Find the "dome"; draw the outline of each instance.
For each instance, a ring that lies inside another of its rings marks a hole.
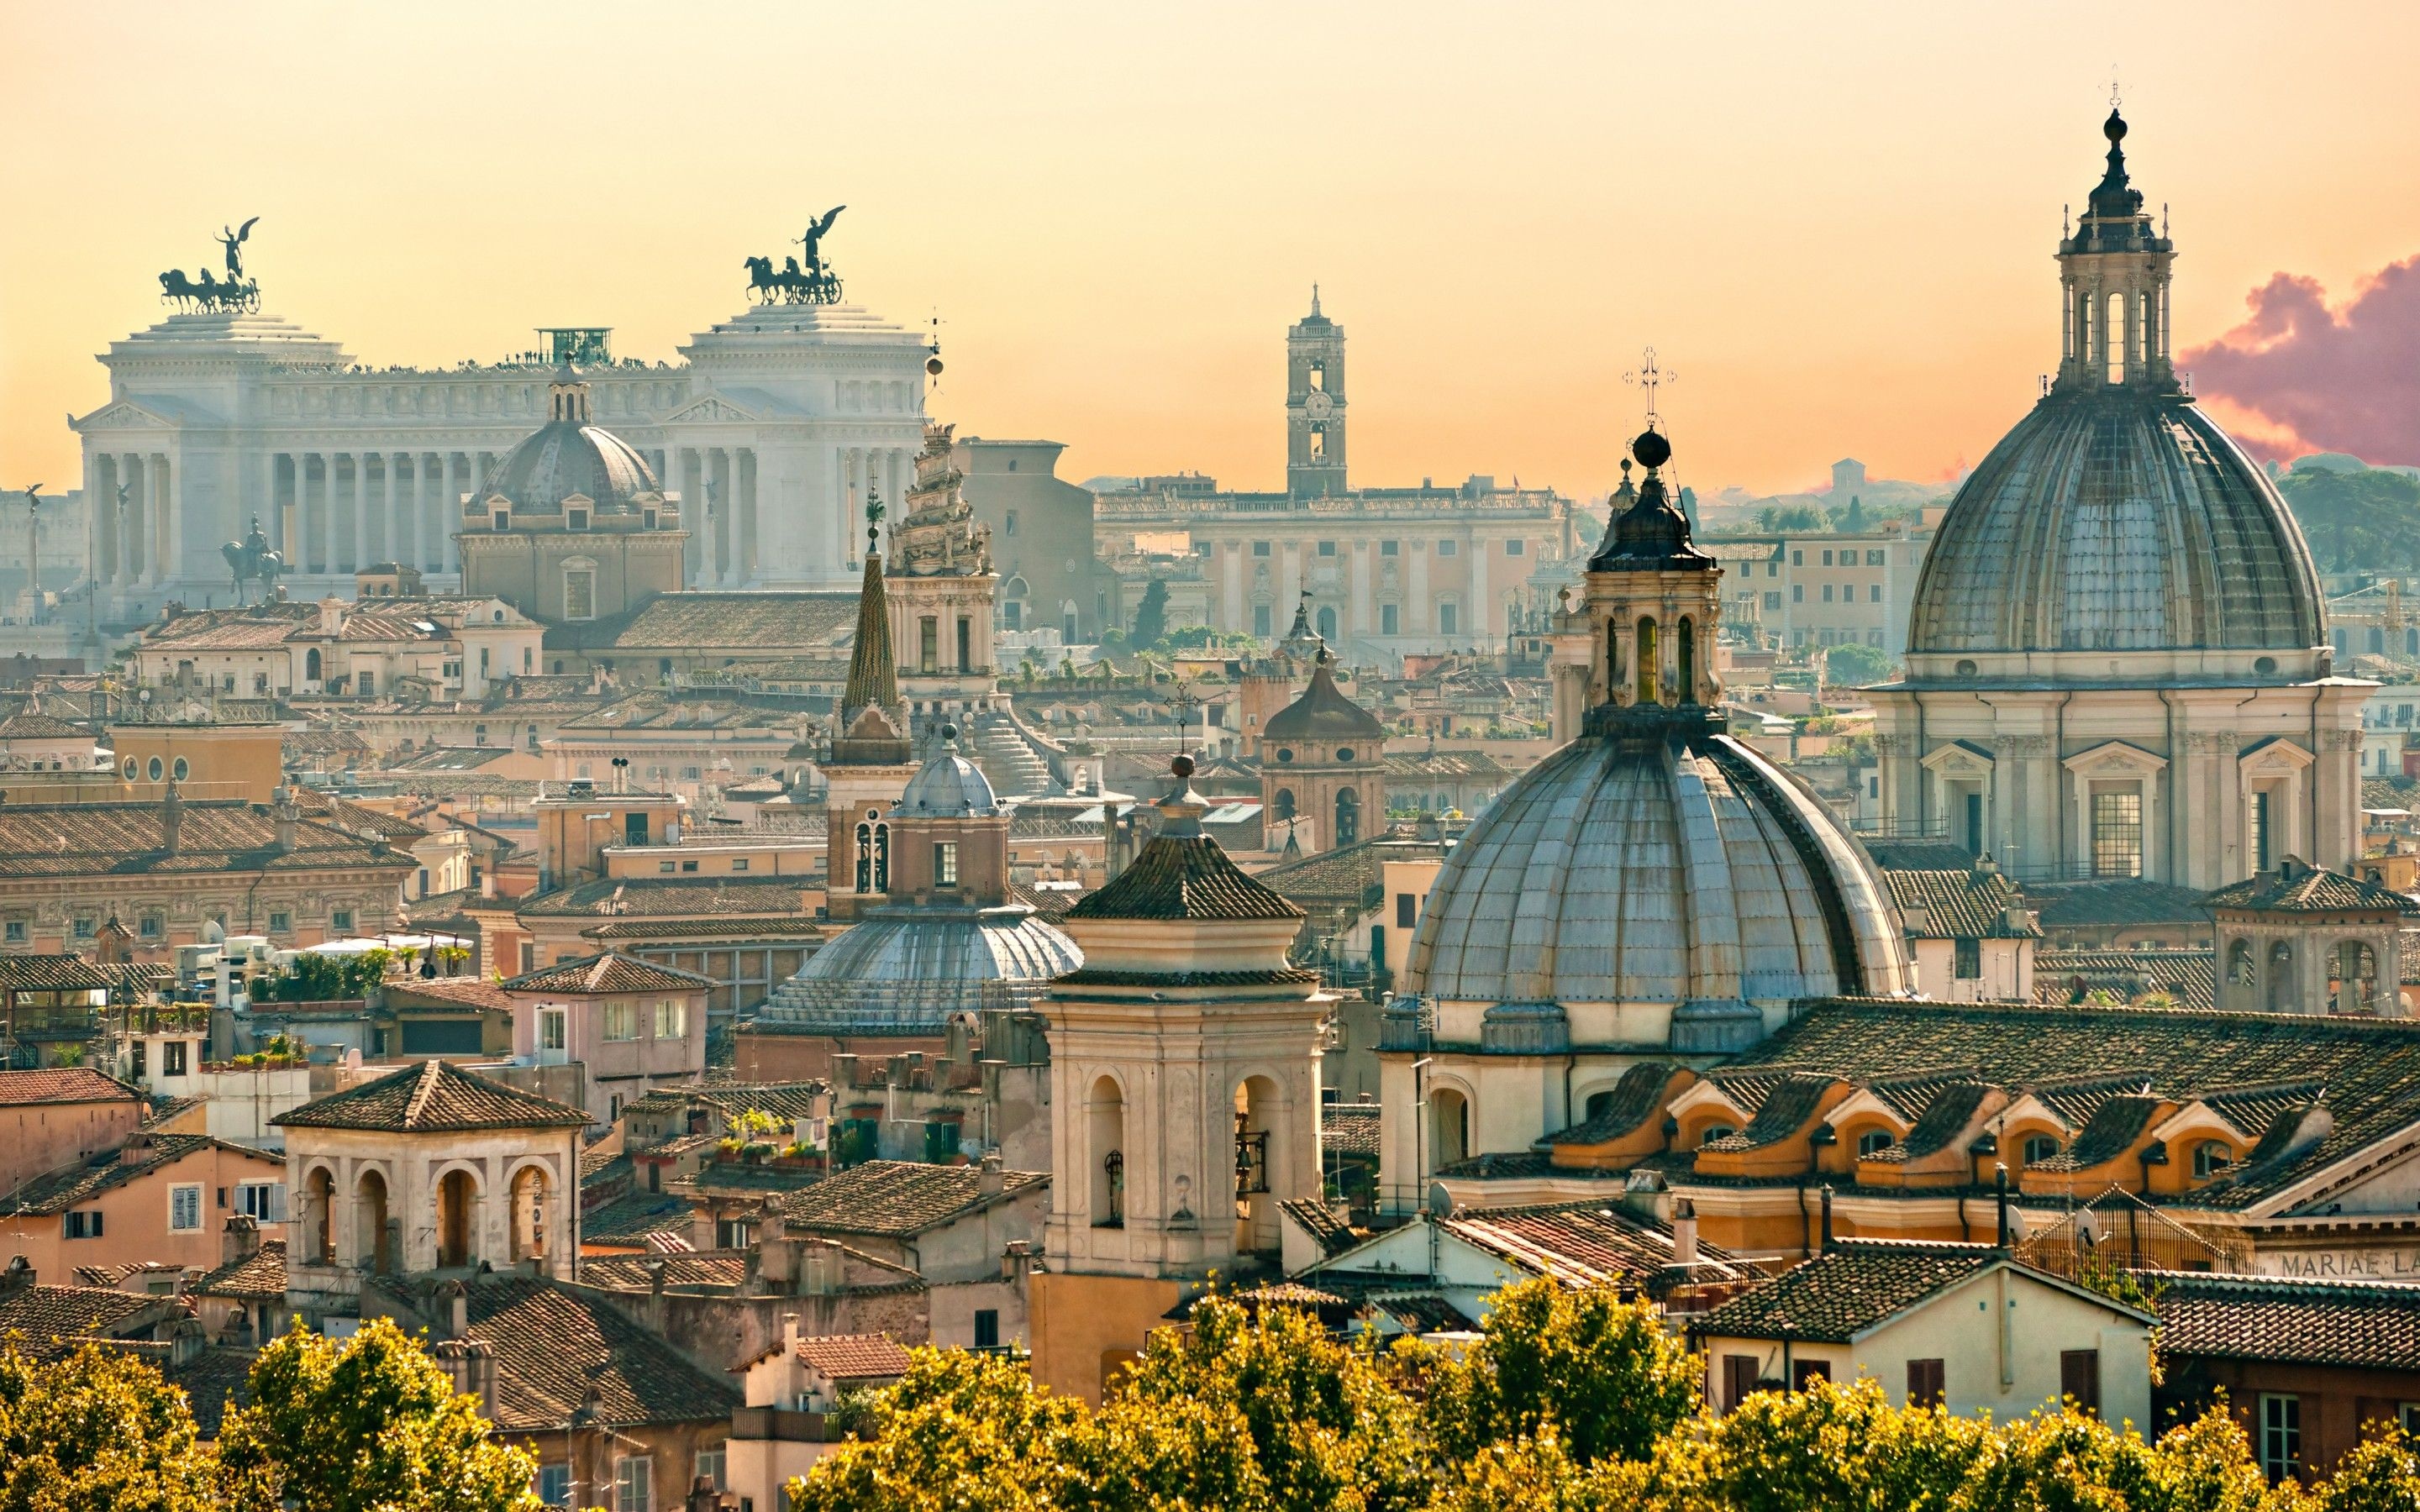
[[[774,992],[759,1011],[755,1026],[762,1032],[809,1034],[939,1035],[953,1016],[1036,999],[1050,979],[1080,967],[1083,953],[1067,935],[1021,906],[980,910],[892,909],[872,913],[823,947]]]
[[[1319,649],[1312,677],[1303,695],[1269,718],[1262,733],[1264,741],[1280,740],[1318,741],[1332,739],[1377,740],[1383,738],[1386,728],[1376,717],[1348,699],[1336,685],[1325,647]]]
[[[980,769],[958,752],[955,725],[945,725],[933,753],[905,787],[900,801],[890,810],[893,815],[939,818],[962,818],[995,815],[1000,811],[994,790]]]
[[[1562,748],[1502,792],[1448,856],[1422,912],[1405,985],[1425,999],[1490,1005],[1489,1021],[1585,1003],[1672,1006],[1671,1049],[1697,1052],[1743,1048],[1763,1033],[1761,1006],[1823,995],[1900,995],[1913,978],[1899,925],[1869,863],[1814,798],[1748,748],[1726,734],[1698,733],[1678,742],[1589,734]]]
[[[2181,393],[2110,386],[2052,393],[1993,449],[1956,493],[1923,566],[1915,593],[1908,646],[1911,654],[2202,649],[2307,651],[2323,640],[2319,584],[2300,530],[2270,481],[2226,433]]]
[[[587,387],[567,373],[557,376],[550,393],[551,419],[507,453],[487,474],[477,498],[501,495],[523,510],[551,510],[574,495],[589,499],[600,513],[628,510],[641,494],[661,494],[660,484],[644,457],[618,436],[590,423]]]

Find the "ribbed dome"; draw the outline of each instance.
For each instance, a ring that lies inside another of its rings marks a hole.
[[[1406,986],[1428,999],[1504,1005],[1674,1004],[1674,1049],[1730,1049],[1759,1034],[1748,1005],[1838,994],[1899,995],[1913,981],[1902,937],[1877,878],[1817,801],[1730,736],[1703,735],[1677,745],[1651,739],[1584,737],[1560,748],[1500,795],[1449,856],[1427,901],[1410,959]]]
[[[1081,966],[1083,953],[1065,933],[1019,906],[974,911],[904,908],[873,913],[825,946],[774,993],[760,1011],[755,1027],[770,1033],[929,1035],[942,1033],[953,1015],[1034,1000],[1050,979]]]
[[[473,502],[499,493],[523,511],[551,511],[574,495],[589,499],[600,514],[627,510],[640,494],[660,494],[660,484],[641,454],[614,434],[591,424],[587,388],[566,370],[555,379],[550,393],[551,420],[516,445],[487,475]]]
[[[1303,695],[1269,718],[1263,731],[1264,740],[1343,738],[1380,739],[1385,733],[1385,726],[1374,717],[1346,697],[1335,682],[1324,646],[1318,653],[1313,675]]]
[[[2265,475],[2206,414],[2180,394],[2114,386],[2049,394],[1993,450],[1954,496],[1914,594],[1910,653],[2138,651],[2189,648],[2305,651],[2322,640],[2319,585],[2299,527]]]
[[[954,726],[945,726],[941,741],[904,789],[902,797],[891,811],[896,816],[962,818],[998,814],[999,807],[993,788],[978,766],[959,753]]]

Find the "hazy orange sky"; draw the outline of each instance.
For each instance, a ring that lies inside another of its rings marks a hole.
[[[857,301],[903,324],[940,315],[948,373],[930,408],[969,433],[1065,440],[1064,476],[1196,467],[1241,487],[1281,480],[1281,335],[1316,281],[1348,333],[1355,478],[1374,485],[1485,471],[1585,494],[1603,489],[1639,409],[1621,378],[1650,342],[1682,378],[1665,397],[1684,478],[1699,487],[1802,488],[1845,454],[1885,477],[1940,477],[1978,457],[2030,402],[2057,339],[2053,255],[2061,215],[2098,177],[2112,64],[2122,75],[2136,186],[2174,209],[2179,348],[2226,333],[2275,272],[2317,280],[2335,305],[2420,245],[2420,8],[2408,4],[1976,5],[915,5],[404,3],[41,5],[0,2],[0,486],[75,484],[77,450],[61,419],[106,397],[95,351],[161,316],[156,272],[217,265],[219,226],[258,213],[248,257],[271,311],[344,343],[360,362],[445,365],[522,349],[537,324],[611,324],[618,353],[653,359],[743,305],[743,255],[783,252],[811,211],[848,204],[825,248]]]

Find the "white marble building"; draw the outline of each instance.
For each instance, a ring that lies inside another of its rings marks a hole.
[[[83,440],[90,559],[105,620],[140,621],[172,598],[194,607],[234,594],[220,545],[240,538],[256,514],[289,563],[288,594],[301,598],[350,592],[357,568],[390,560],[420,565],[432,592],[453,592],[459,575],[450,525],[485,471],[545,419],[551,354],[447,369],[358,368],[340,344],[267,314],[178,314],[113,345],[100,359],[110,374],[110,400],[71,424]],[[639,448],[686,506],[691,587],[838,588],[853,584],[867,487],[896,502],[908,489],[923,430],[925,338],[849,303],[754,306],[680,347],[681,364],[583,361],[597,422]]]

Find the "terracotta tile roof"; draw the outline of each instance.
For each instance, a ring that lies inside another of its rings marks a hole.
[[[1701,1148],[1714,1150],[1746,1150],[1774,1144],[1798,1132],[1815,1116],[1823,1094],[1831,1088],[1834,1078],[1825,1074],[1792,1075],[1769,1090],[1745,1130],[1705,1143]]]
[[[253,1255],[208,1272],[194,1282],[189,1289],[197,1294],[250,1300],[283,1300],[287,1288],[287,1246],[285,1240],[265,1240]]]
[[[1105,887],[1086,896],[1066,912],[1069,919],[1297,920],[1305,917],[1301,909],[1264,884],[1241,872],[1216,841],[1206,837],[1181,839],[1163,834],[1150,840],[1129,866]]]
[[[414,1133],[535,1128],[585,1128],[590,1121],[586,1112],[460,1069],[441,1059],[411,1065],[386,1075],[302,1105],[271,1119],[275,1126]]]
[[[1960,871],[1972,869],[1976,857],[1966,848],[1952,841],[1936,839],[1899,839],[1862,835],[1856,837],[1879,871]]]
[[[790,737],[772,729],[778,718],[773,712],[722,700],[648,693],[622,699],[562,722],[558,729],[564,735],[602,733],[633,730],[656,732],[722,732],[761,730],[768,739],[778,733],[785,747]]]
[[[141,1102],[145,1094],[135,1088],[86,1067],[0,1072],[0,1107],[127,1100]]]
[[[2420,1288],[2407,1284],[2288,1280],[2273,1277],[2161,1272],[2145,1278],[2158,1288],[2159,1350],[2165,1359],[2211,1358],[2411,1371],[2420,1365]]]
[[[32,1215],[59,1213],[75,1205],[212,1147],[236,1151],[275,1168],[284,1165],[283,1156],[256,1149],[225,1143],[200,1134],[137,1134],[121,1149],[102,1152],[85,1164],[45,1173],[0,1197],[0,1215]]]
[[[879,1160],[845,1169],[777,1199],[775,1205],[789,1229],[824,1233],[852,1233],[907,1239],[942,1226],[985,1203],[1006,1200],[1049,1180],[1047,1173],[1003,1171],[1003,1193],[987,1198],[980,1190],[982,1169],[974,1165],[948,1166]]]
[[[1976,1116],[1990,1089],[1980,1082],[1959,1082],[1944,1087],[1934,1092],[1904,1138],[1889,1151],[1901,1161],[1931,1154],[1947,1147]]]
[[[1384,760],[1390,778],[1510,778],[1513,775],[1511,769],[1485,751],[1439,751],[1388,752]]]
[[[2287,913],[2387,912],[2404,914],[2420,912],[2420,903],[2380,885],[2336,872],[2297,863],[2263,872],[2205,895],[2204,903],[2210,909]]]
[[[175,1299],[91,1287],[65,1287],[36,1284],[0,1301],[0,1341],[15,1342],[25,1353],[42,1361],[65,1358],[89,1338],[126,1338],[147,1334],[157,1324],[183,1312],[182,1304]]]
[[[688,656],[704,649],[739,648],[801,652],[844,645],[856,620],[858,592],[682,592],[659,594],[624,617],[547,628],[546,646],[599,649],[675,649]]]
[[[255,606],[239,609],[191,611],[146,630],[141,639],[141,650],[197,649],[223,650],[283,648],[289,634],[305,623],[317,621],[318,606],[294,602]]]
[[[1360,1239],[1346,1221],[1339,1216],[1324,1202],[1311,1199],[1293,1199],[1280,1204],[1281,1210],[1294,1219],[1319,1246],[1323,1256],[1334,1256],[1353,1247]]]
[[[1671,1231],[1667,1227],[1593,1199],[1553,1204],[1459,1210],[1442,1223],[1445,1231],[1536,1274],[1552,1276],[1575,1285],[1594,1287],[1637,1284],[1656,1279],[1674,1264]],[[1753,1273],[1717,1246],[1700,1243],[1698,1273],[1745,1278]]]
[[[557,994],[569,995],[640,993],[693,992],[717,986],[714,979],[611,951],[561,963],[505,980],[502,985],[506,992]]]
[[[1465,1315],[1443,1296],[1433,1292],[1415,1292],[1369,1297],[1366,1306],[1388,1317],[1406,1332],[1417,1334],[1454,1332],[1478,1332],[1480,1324]]]
[[[2087,1170],[2118,1157],[2138,1139],[2164,1103],[2155,1096],[2113,1096],[2102,1103],[2070,1145],[2057,1155],[2034,1164],[2034,1169],[2059,1171]]]
[[[363,838],[382,838],[392,844],[408,847],[411,843],[429,838],[433,831],[384,810],[304,789],[297,804],[300,812]]]
[[[2215,1007],[2215,951],[2196,949],[2154,949],[2129,950],[2040,950],[2036,955],[2034,1001],[2049,1005],[2079,1003],[2095,990],[2114,992],[2130,1000],[2147,992],[2165,992],[2182,1008],[2207,1010]]]
[[[827,931],[809,918],[801,915],[784,918],[613,918],[581,930],[582,937],[598,940],[654,940],[724,939],[811,941],[821,937]]]
[[[380,987],[388,1008],[409,1008],[436,1004],[510,1012],[516,1005],[492,980],[473,976],[425,978],[414,975],[407,980],[398,979]]]
[[[77,953],[60,954],[21,954],[0,955],[0,988],[20,991],[67,991],[105,989],[112,985],[110,978]]]
[[[1375,1157],[1379,1155],[1380,1109],[1377,1103],[1340,1103],[1325,1104],[1322,1109],[1322,1145],[1325,1151]]]
[[[632,1245],[644,1242],[649,1234],[664,1229],[689,1229],[696,1209],[690,1200],[674,1193],[633,1191],[582,1214],[579,1228],[583,1242]]]
[[[642,1112],[664,1117],[701,1104],[711,1105],[729,1118],[750,1110],[763,1111],[783,1121],[815,1115],[819,1101],[830,1092],[829,1085],[818,1080],[766,1083],[713,1082],[655,1089],[625,1105],[625,1116]]]
[[[598,1396],[595,1421],[615,1427],[724,1419],[742,1401],[741,1393],[690,1363],[661,1336],[628,1319],[603,1300],[578,1295],[541,1278],[514,1277],[482,1282],[469,1288],[469,1336],[490,1346],[496,1365],[497,1427],[521,1431],[566,1428],[592,1386]]]
[[[2333,1126],[2312,1143],[2279,1149],[2269,1162],[2247,1161],[2180,1200],[2198,1206],[2241,1210],[2420,1123],[2420,1023],[2314,1015],[2274,1015],[2131,1009],[2047,1009],[2027,1005],[1832,999],[1820,1002],[1714,1078],[1728,1088],[1741,1072],[1808,1072],[1868,1078],[1909,1065],[1938,1064],[1954,1056],[1974,1063],[1978,1080],[2043,1097],[2075,1126],[2087,1125],[2104,1102],[2150,1090],[2170,1101],[2290,1081],[2323,1082]]]
[[[2023,908],[2023,894],[2005,875],[1963,868],[1952,871],[1885,871],[1882,874],[1911,938],[2031,938],[2040,936],[2040,929],[2029,920],[2011,924],[2008,911]]]
[[[698,1294],[735,1294],[748,1280],[749,1257],[744,1253],[724,1251],[703,1253],[669,1253],[658,1251],[644,1255],[592,1257],[583,1258],[581,1268],[581,1283],[604,1289],[627,1292],[648,1292],[654,1290],[656,1275],[659,1268],[665,1289]]]
[[[788,920],[803,918],[804,878],[757,882],[732,882],[720,877],[688,879],[605,878],[524,901],[516,911],[520,915],[537,917],[583,916],[604,918],[633,916],[761,916]]]
[[[2005,1253],[1985,1245],[1875,1241],[1841,1241],[1831,1249],[1757,1288],[1718,1306],[1695,1323],[1692,1332],[1699,1337],[1789,1338],[1799,1341],[1845,1344],[1937,1293],[2009,1260]]]
[[[856,1381],[889,1381],[905,1375],[910,1364],[908,1350],[885,1335],[876,1334],[800,1337],[795,1350],[799,1360],[834,1382]]]
[[[276,821],[268,807],[231,800],[188,800],[183,802],[178,848],[173,856],[164,848],[163,801],[134,801],[74,805],[12,804],[0,807],[0,876],[51,877],[367,868],[385,868],[401,874],[414,864],[407,854],[376,854],[370,842],[322,821],[304,818],[297,826],[295,846],[286,852],[276,850]]]
[[[2044,929],[2140,925],[2209,924],[2209,916],[2203,904],[2203,894],[2196,889],[2140,879],[2033,884],[2027,894]]]
[[[1627,1069],[1595,1116],[1549,1136],[1549,1143],[1596,1144],[1634,1131],[1656,1110],[1656,1100],[1678,1068],[1671,1062],[1643,1061]]]
[[[93,738],[90,731],[42,713],[21,710],[0,719],[0,740],[35,739],[76,739],[89,743]]]

